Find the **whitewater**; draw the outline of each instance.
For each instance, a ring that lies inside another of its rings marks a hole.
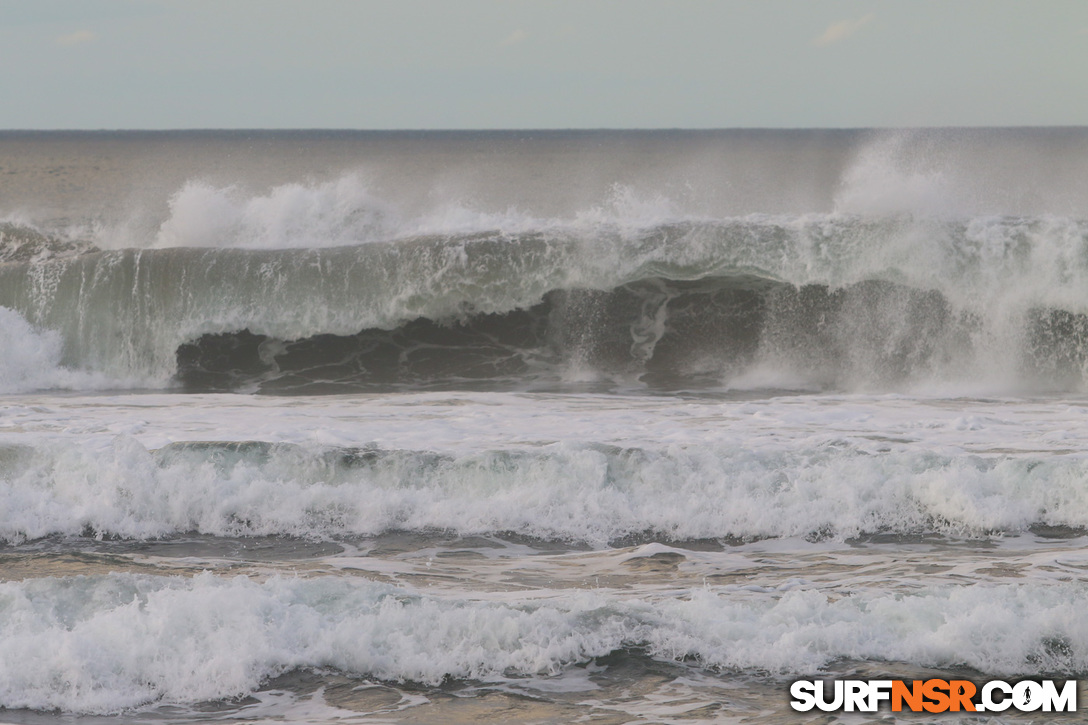
[[[193,132],[0,132],[0,205],[0,718],[6,722],[415,721],[807,722],[787,706],[789,683],[802,677],[1084,678],[1088,655],[1088,133],[1078,129],[955,129],[919,131]]]

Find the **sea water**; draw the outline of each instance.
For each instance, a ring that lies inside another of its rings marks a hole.
[[[384,132],[2,132],[0,143],[0,720],[15,722],[826,722],[839,716],[791,711],[788,684],[800,677],[1005,679],[1084,676],[1088,661],[1088,132],[1073,128],[906,131]],[[925,721],[925,716],[884,712],[889,721]],[[1030,721],[1009,712],[982,722]]]

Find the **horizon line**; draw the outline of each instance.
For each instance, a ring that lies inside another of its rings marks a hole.
[[[384,128],[303,126],[295,127],[181,127],[159,128],[120,127],[78,128],[32,128],[22,127],[0,128],[0,133],[109,133],[248,132],[272,133],[277,132],[394,133],[491,133],[495,132],[516,133],[607,132],[709,132],[732,131],[894,131],[961,130],[1064,129],[1073,130],[1088,129],[1088,124],[1043,124],[981,125],[862,126],[787,126],[647,127],[483,127],[461,128],[423,127]]]

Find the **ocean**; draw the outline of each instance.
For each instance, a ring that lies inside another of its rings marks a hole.
[[[1088,129],[933,129],[929,130],[0,132],[0,721],[16,723],[658,723],[933,722],[933,714],[794,712],[789,687],[797,678],[1004,679],[1084,677],[1088,662]],[[947,714],[939,722],[1041,722],[1038,713]]]

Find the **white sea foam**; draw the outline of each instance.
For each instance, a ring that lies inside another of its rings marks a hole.
[[[234,186],[221,187],[197,180],[189,181],[169,199],[169,216],[161,224],[152,242],[133,236],[133,230],[104,230],[106,247],[198,247],[266,249],[295,249],[333,247],[433,235],[469,235],[482,232],[517,233],[561,224],[560,220],[540,220],[511,208],[503,212],[486,212],[455,201],[440,202],[421,214],[405,215],[396,204],[374,195],[358,174],[350,173],[331,181],[277,185],[265,194],[250,194]]]
[[[971,207],[969,201],[960,194],[965,181],[954,179],[955,170],[950,167],[947,158],[926,154],[913,154],[912,135],[909,131],[882,135],[859,148],[853,161],[844,171],[835,200],[835,210],[843,213],[871,215],[908,214],[931,217],[958,216]]]
[[[395,203],[373,194],[358,174],[348,173],[332,181],[290,183],[277,186],[263,194],[248,193],[236,186],[216,186],[200,180],[190,180],[169,198],[169,216],[162,222],[153,240],[142,239],[123,227],[101,229],[102,247],[197,247],[271,249],[331,247],[418,237],[468,235],[483,233],[517,234],[546,231],[593,234],[605,229],[634,232],[672,220],[687,219],[672,200],[661,194],[641,196],[632,187],[616,183],[605,199],[567,217],[542,218],[510,206],[503,211],[483,210],[461,200],[438,201],[425,210],[406,215]]]
[[[962,222],[833,216],[693,221],[650,227],[595,222],[585,229],[514,217],[512,221],[489,219],[490,232],[476,236],[450,232],[450,220],[439,223],[445,235],[341,248],[247,251],[221,248],[130,251],[46,261],[0,271],[0,301],[61,334],[65,358],[82,369],[167,385],[176,369],[176,348],[205,334],[245,330],[289,341],[321,334],[352,335],[366,328],[393,329],[420,317],[441,322],[473,313],[506,313],[536,305],[552,290],[586,289],[605,291],[652,277],[688,281],[713,276],[754,275],[799,285],[829,285],[833,290],[868,281],[894,282],[920,294],[939,293],[932,320],[911,315],[906,292],[888,293],[878,303],[843,307],[841,319],[822,330],[795,330],[762,346],[791,345],[800,333],[814,332],[828,351],[844,350],[845,385],[861,387],[879,379],[882,360],[902,369],[909,382],[994,381],[996,389],[1015,390],[1026,360],[1037,354],[1069,360],[1071,381],[1083,376],[1083,342],[1057,333],[1048,342],[1030,339],[1032,314],[1057,310],[1072,315],[1088,313],[1088,270],[1082,251],[1088,239],[1088,223],[1068,218],[979,218]],[[309,229],[306,214],[325,214],[324,202],[295,221],[281,221],[278,211],[258,222],[237,222],[249,212],[228,213],[239,239],[287,240],[298,222]],[[364,212],[358,221],[335,215],[312,226],[335,225],[345,244],[374,219]],[[937,349],[919,346],[917,324],[943,324],[947,339],[929,340]],[[209,243],[220,235],[195,223],[192,242]],[[806,376],[794,360],[789,374],[802,381]],[[1064,388],[1072,384],[1058,373],[1051,384]],[[765,364],[782,370],[784,362],[771,355]],[[592,329],[570,331],[592,341]],[[885,337],[874,338],[874,324]],[[592,320],[571,319],[575,326]]]
[[[733,321],[760,328],[761,348],[733,385],[740,388],[772,371],[803,386],[820,386],[819,373],[804,369],[814,352],[839,351],[837,385],[846,389],[887,388],[880,366],[898,369],[896,385],[990,383],[993,389],[1013,391],[1036,385],[1075,390],[1087,376],[1083,318],[1067,323],[1046,314],[1088,315],[1087,221],[1072,217],[961,216],[958,202],[929,162],[902,162],[900,146],[887,141],[863,150],[845,178],[836,212],[711,218],[688,213],[665,194],[642,194],[617,184],[607,198],[566,216],[537,217],[514,208],[487,212],[467,202],[443,201],[409,215],[372,193],[359,176],[348,174],[332,181],[283,184],[261,194],[191,180],[172,196],[169,215],[153,237],[130,239],[122,246],[166,248],[116,250],[93,255],[34,256],[0,270],[0,302],[61,336],[63,358],[73,367],[158,386],[168,386],[177,368],[177,347],[207,334],[248,331],[288,341],[324,334],[347,336],[368,328],[394,329],[420,317],[442,322],[470,314],[505,313],[539,304],[550,291],[576,289],[605,291],[660,277],[678,282],[749,275],[794,286],[826,285],[833,290],[869,282],[894,283],[919,294],[938,293],[937,302],[917,314],[903,294],[888,293],[876,303],[861,302],[818,330],[786,328],[787,339],[776,338],[772,320]],[[552,330],[551,340],[578,334],[593,342],[592,315],[568,320],[571,330]],[[603,372],[575,357],[566,361],[565,379],[596,379]],[[638,363],[672,324],[662,306],[651,345],[636,344]],[[918,321],[932,322],[947,334],[919,341]],[[793,349],[790,342],[811,332],[823,350]],[[703,368],[730,366],[704,350]],[[1032,338],[1033,326],[1051,332],[1049,339]],[[1028,370],[1035,355],[1044,359],[1040,371]]]
[[[155,701],[187,703],[245,695],[269,678],[296,668],[330,668],[381,679],[439,684],[447,677],[500,681],[513,676],[546,675],[625,647],[647,647],[652,655],[665,659],[693,658],[704,666],[808,673],[842,657],[897,661],[932,666],[967,666],[993,674],[1083,671],[1088,664],[1088,628],[1081,617],[1084,585],[1003,585],[923,590],[907,595],[860,591],[849,597],[831,598],[817,590],[794,587],[784,593],[693,591],[687,599],[651,600],[582,592],[559,592],[545,600],[491,602],[478,599],[441,599],[359,579],[222,579],[207,573],[189,579],[120,574],[0,583],[0,706],[91,712],[113,712]]]
[[[865,441],[825,439],[792,448],[708,442],[632,448],[563,443],[528,449],[510,448],[455,455],[409,450],[337,449],[281,444],[176,444],[151,453],[130,436],[7,447],[0,470],[0,538],[17,541],[55,534],[95,534],[143,539],[193,531],[217,535],[287,535],[318,538],[376,534],[391,530],[447,530],[463,534],[506,532],[553,539],[570,539],[602,545],[621,537],[649,533],[676,539],[817,535],[843,538],[865,533],[935,531],[960,535],[1023,530],[1035,524],[1088,526],[1088,493],[1081,484],[1088,476],[1088,460],[1081,456],[1026,457],[951,455],[922,450],[880,451]]]
[[[61,364],[62,343],[60,335],[52,331],[39,329],[31,325],[18,312],[0,306],[0,393],[18,393],[36,390],[57,389],[91,389],[107,387],[110,383],[104,376],[73,370]]]
[[[393,230],[392,208],[370,194],[356,175],[346,175],[334,181],[313,184],[293,183],[275,187],[267,195],[247,195],[234,187],[217,187],[202,181],[190,181],[172,196],[169,203],[170,215],[161,225],[153,245],[157,247],[233,247],[278,249],[353,244],[387,237]]]
[[[293,669],[341,670],[356,680],[547,682],[570,665],[621,649],[740,675],[771,689],[754,709],[786,708],[777,677],[884,660],[988,675],[1082,674],[1088,671],[1082,528],[1088,528],[1088,409],[1080,395],[965,400],[964,394],[1023,395],[1033,366],[1055,389],[1080,391],[1088,380],[1088,222],[1083,132],[732,133],[674,147],[668,133],[640,143],[603,133],[608,150],[432,143],[424,153],[396,151],[364,175],[335,176],[363,153],[301,165],[282,146],[306,135],[264,144],[250,161],[180,163],[156,142],[82,177],[39,156],[40,178],[59,183],[42,205],[55,207],[32,218],[7,218],[0,250],[0,537],[11,578],[41,565],[94,575],[0,583],[0,706],[111,713],[148,703],[196,704],[198,719],[232,717],[224,700]],[[178,365],[178,347],[205,334],[249,332],[277,337],[258,353],[286,348],[289,339],[405,328],[420,316],[461,330],[456,321],[550,301],[604,297],[631,316],[601,332],[610,307],[548,307],[548,338],[585,336],[642,355],[663,339],[656,367],[620,372],[596,364],[590,345],[559,361],[555,388],[567,394],[478,393],[463,391],[322,397],[44,394],[20,391],[101,387],[87,370],[167,386]],[[837,390],[897,390],[901,395],[810,395],[730,401],[711,378],[705,396],[583,395],[569,390],[606,377],[721,373],[721,388],[820,390],[814,371],[827,351],[831,367],[846,371]],[[718,307],[762,295],[728,332],[761,329],[745,367],[726,371],[701,347],[742,342],[718,329],[727,316],[665,315],[654,294],[677,295],[672,313]],[[641,708],[651,721],[728,706],[716,694]],[[658,694],[620,665],[611,684],[634,713]],[[673,538],[766,537],[725,551],[676,550],[659,542]],[[589,543],[594,550],[542,555],[509,533]],[[133,575],[205,566],[250,577]],[[488,541],[446,545],[446,534],[494,534]],[[304,570],[311,578],[265,578],[272,571]],[[579,671],[590,687],[607,662]],[[247,715],[291,718],[281,706]]]

